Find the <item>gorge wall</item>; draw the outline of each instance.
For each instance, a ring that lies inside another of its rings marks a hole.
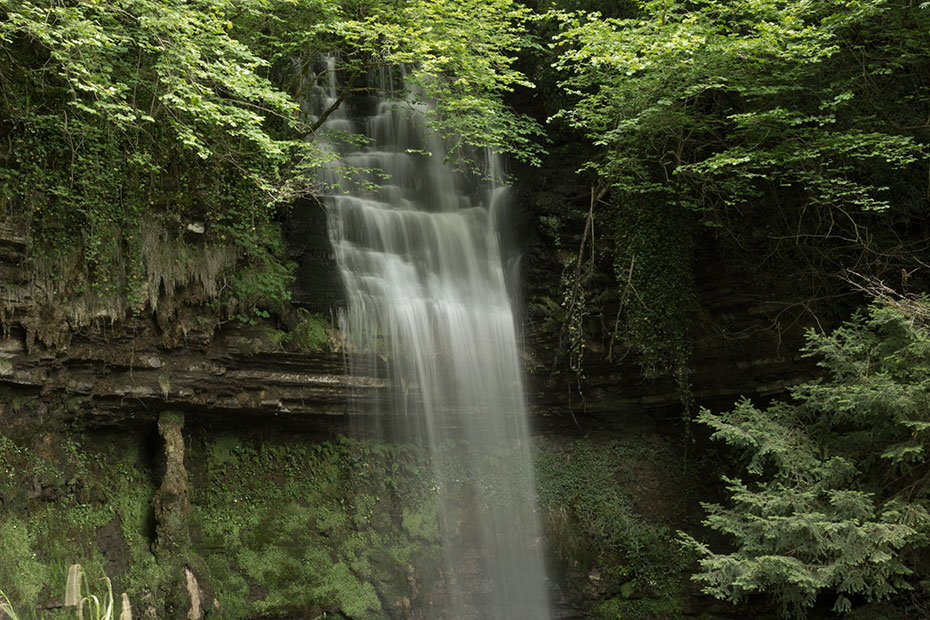
[[[336,333],[295,348],[286,337],[298,323],[293,309],[254,325],[218,319],[189,281],[158,302],[163,315],[69,319],[68,309],[43,306],[25,294],[35,282],[26,260],[27,234],[24,225],[8,220],[0,232],[0,272],[3,276],[3,337],[0,343],[0,413],[6,438],[0,451],[7,476],[0,499],[15,517],[0,535],[10,563],[23,551],[36,557],[23,578],[9,576],[7,590],[34,602],[41,618],[56,613],[60,578],[49,566],[81,560],[130,593],[142,617],[298,617],[326,611],[352,618],[428,618],[445,593],[420,590],[428,572],[439,570],[435,506],[422,481],[403,480],[405,474],[422,475],[424,454],[415,447],[371,444],[346,415],[348,398],[380,399],[386,387],[379,378],[351,377]],[[585,201],[585,188],[539,181],[554,171],[544,170],[523,183],[522,199],[511,216],[521,230],[525,359],[548,562],[555,568],[551,586],[557,617],[711,617],[716,607],[693,587],[670,528],[698,528],[694,481],[702,479],[701,465],[686,442],[680,394],[670,376],[645,379],[634,356],[608,361],[605,342],[589,341],[581,380],[558,359],[560,333],[547,326],[538,300],[552,296],[564,264],[537,215],[566,215],[566,235],[578,233],[562,206]],[[702,308],[690,377],[696,404],[727,408],[740,395],[765,399],[809,374],[811,368],[797,357],[798,329],[777,330],[778,309],[755,302],[742,274],[724,265],[713,246],[699,251],[697,286]],[[318,204],[299,204],[288,226],[290,256],[299,264],[293,304],[330,317],[341,296]],[[369,524],[366,505],[389,501],[387,521]],[[190,489],[174,489],[179,464],[186,466]],[[399,569],[409,575],[403,584],[391,580]]]
[[[8,389],[55,398],[82,398],[85,424],[105,427],[153,421],[156,412],[168,406],[201,413],[277,416],[309,429],[343,413],[350,394],[375,400],[384,386],[379,379],[350,378],[337,336],[319,351],[288,351],[280,341],[286,320],[251,326],[237,321],[217,322],[211,310],[192,303],[176,315],[167,329],[151,317],[128,317],[117,322],[105,317],[75,329],[62,310],[44,306],[10,292],[27,286],[26,231],[9,220],[0,231],[0,274],[3,278],[3,338],[0,344],[0,382]],[[727,406],[740,395],[768,397],[810,375],[811,367],[797,355],[803,317],[755,298],[746,275],[728,267],[713,246],[701,249],[697,266],[697,289],[704,314],[700,317],[690,377],[697,403],[715,407]],[[614,419],[659,418],[681,407],[670,377],[644,378],[635,358],[618,356],[609,362],[606,342],[589,342],[585,355],[585,378],[579,382],[553,359],[559,348],[559,332],[544,327],[537,300],[553,294],[563,268],[538,225],[527,234],[527,250],[522,258],[524,315],[523,332],[531,409],[541,425],[579,422],[593,416],[592,431]],[[293,303],[330,315],[341,296],[318,205],[301,205],[291,225],[291,254],[299,264]],[[517,222],[534,222],[529,212],[558,212],[556,205],[585,199],[584,192],[564,187],[536,192],[514,217]],[[35,337],[36,326],[52,336],[49,344]]]

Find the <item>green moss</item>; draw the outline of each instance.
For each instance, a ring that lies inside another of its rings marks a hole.
[[[288,334],[284,344],[289,348],[303,352],[332,351],[332,344],[327,330],[328,322],[320,315],[311,313],[302,308],[298,310],[299,322]]]
[[[584,581],[592,570],[600,573],[599,586],[605,592],[622,593],[611,606],[627,599],[653,596],[658,591],[669,591],[679,587],[688,565],[688,558],[676,542],[672,528],[658,515],[644,517],[637,507],[647,507],[657,514],[669,506],[650,506],[649,493],[665,496],[652,487],[651,475],[659,471],[665,479],[674,480],[676,468],[671,455],[659,444],[651,446],[620,442],[595,442],[584,438],[558,450],[541,450],[536,459],[538,485],[549,549],[564,578],[570,573],[581,575]]]
[[[323,583],[316,588],[316,592],[323,597],[330,597],[333,604],[351,618],[359,620],[373,619],[382,617],[382,609],[375,590],[372,584],[359,581],[350,570],[346,564],[340,562],[329,568]]]
[[[225,436],[209,441],[203,446],[205,483],[193,489],[193,520],[200,533],[194,548],[205,561],[220,604],[228,618],[248,618],[259,614],[316,617],[324,613],[360,619],[384,617],[381,600],[395,601],[410,595],[406,581],[398,578],[411,565],[420,566],[435,544],[428,539],[413,536],[403,524],[404,515],[420,515],[423,529],[430,516],[435,523],[435,508],[420,480],[410,475],[419,470],[422,457],[408,447],[345,439],[314,444],[261,441]]]
[[[403,612],[386,608],[414,598],[412,580],[425,596],[431,578],[441,571],[438,522],[439,500],[426,454],[415,446],[343,439],[309,443],[304,437],[273,440],[227,434],[192,442],[185,448],[192,471],[192,546],[185,561],[197,570],[197,578],[218,603],[225,618],[341,616],[361,620]],[[133,602],[148,601],[161,614],[167,584],[175,583],[178,575],[152,555],[152,503],[158,479],[136,447],[143,442],[97,436],[95,441],[40,441],[27,447],[0,437],[0,493],[13,509],[0,514],[0,569],[16,566],[12,582],[2,575],[4,590],[15,588],[16,607],[25,620],[32,620],[34,607],[59,600],[68,564],[80,561],[92,579],[102,577],[105,560],[96,543],[97,530],[118,515],[129,554],[129,570],[113,577],[115,593],[128,592]],[[584,571],[599,566],[605,580],[633,591],[602,608],[606,615],[620,608],[628,619],[654,598],[677,595],[681,558],[675,553],[669,528],[640,514],[643,468],[674,470],[661,447],[633,448],[633,444],[580,442],[563,449],[543,451],[536,462],[544,515],[562,515],[561,530],[548,518],[550,543],[564,563],[578,562]],[[500,483],[461,466],[453,472],[466,493],[475,479],[492,486]],[[55,499],[29,496],[32,488],[48,489]],[[499,469],[493,457],[486,469]]]
[[[18,443],[0,436],[0,494],[8,508],[0,516],[0,581],[23,619],[58,617],[62,612],[43,610],[39,615],[35,608],[59,604],[63,595],[68,566],[80,562],[92,583],[104,577],[105,559],[97,543],[97,530],[119,516],[123,537],[129,549],[129,571],[114,578],[114,591],[127,591],[134,600],[151,592],[155,564],[150,552],[150,503],[154,490],[151,473],[141,465],[139,456],[131,441],[111,442],[105,438],[92,442],[77,437],[65,440],[58,436],[36,434],[32,444]],[[16,567],[9,576],[4,574],[5,567]]]
[[[48,568],[36,559],[36,555],[33,550],[34,542],[33,537],[26,522],[16,517],[10,517],[0,523],[0,582],[4,585],[3,589],[15,608],[23,610],[36,607],[39,593],[43,585],[49,581]]]
[[[327,502],[319,506],[317,510],[316,526],[321,533],[328,535],[343,531],[346,527],[348,523],[348,516],[345,511],[344,506],[333,502]]]
[[[238,439],[231,435],[219,435],[205,447],[209,461],[214,468],[218,468],[235,460],[239,456],[236,454],[240,449]]]
[[[380,600],[398,601],[411,595],[404,576],[409,566],[436,566],[436,504],[420,475],[424,457],[416,448],[347,440],[316,443],[262,441],[227,435],[188,447],[188,463],[195,464],[192,500],[193,547],[183,562],[198,570],[198,579],[217,600],[225,618],[250,618],[258,615],[316,617],[324,613],[360,619],[384,617]],[[151,552],[154,529],[151,506],[158,480],[136,448],[143,442],[99,435],[92,441],[40,437],[28,446],[0,436],[0,493],[9,509],[0,514],[0,579],[23,620],[33,620],[36,607],[59,602],[69,564],[81,563],[93,581],[104,576],[105,557],[97,547],[98,530],[118,517],[128,554],[128,570],[112,577],[115,593],[128,592],[132,601],[147,601],[159,614],[177,574],[174,567],[163,565]],[[55,612],[43,612],[42,617],[55,617]]]
[[[417,509],[405,507],[402,513],[402,527],[411,538],[432,542],[439,542],[439,497],[434,495]]]

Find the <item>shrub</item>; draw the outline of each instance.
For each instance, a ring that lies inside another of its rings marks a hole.
[[[703,410],[698,420],[714,429],[713,436],[742,453],[743,477],[724,477],[729,498],[728,505],[706,504],[705,525],[733,539],[734,551],[721,553],[683,534],[684,543],[702,553],[701,571],[693,577],[705,584],[704,592],[735,603],[756,592],[771,595],[785,616],[802,617],[820,594],[832,593],[835,612],[849,611],[855,598],[873,602],[912,588],[918,566],[910,552],[926,547],[930,530],[928,511],[928,442],[930,431],[930,330],[920,317],[899,305],[886,304],[873,306],[830,334],[808,332],[805,354],[819,357],[826,376],[791,389],[792,400],[761,409],[742,399],[731,413],[715,414]]]

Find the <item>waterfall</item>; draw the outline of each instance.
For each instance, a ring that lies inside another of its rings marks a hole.
[[[428,447],[440,498],[440,533],[442,540],[444,606],[430,611],[430,618],[516,620],[545,620],[550,618],[534,493],[522,367],[499,241],[498,225],[508,202],[507,189],[491,180],[500,172],[496,156],[481,154],[483,174],[457,171],[448,163],[442,141],[426,132],[423,105],[406,96],[402,70],[396,67],[371,78],[379,94],[354,104],[351,119],[342,106],[327,118],[323,131],[367,136],[367,141],[328,142],[341,157],[326,170],[326,180],[335,190],[326,198],[330,238],[348,298],[341,324],[348,351],[367,351],[369,356],[354,356],[357,374],[370,374],[387,367],[391,394],[374,417],[383,437],[419,441]],[[337,87],[333,62],[329,59],[326,83],[321,86],[316,107],[318,113],[336,101]],[[468,494],[449,492],[465,476],[474,483]]]

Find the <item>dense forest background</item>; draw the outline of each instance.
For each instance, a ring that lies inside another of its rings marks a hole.
[[[326,79],[319,55],[333,55],[343,89],[337,105],[365,91],[368,72],[404,64],[410,86],[433,103],[427,119],[459,163],[486,146],[509,155],[516,178],[554,170],[574,200],[526,215],[558,272],[527,310],[555,342],[549,363],[582,392],[588,364],[634,359],[644,377],[668,377],[681,404],[676,430],[691,457],[721,478],[703,504],[702,525],[678,536],[681,558],[650,554],[599,529],[633,571],[656,571],[637,562],[685,563],[706,594],[731,604],[736,618],[771,612],[791,617],[850,613],[861,618],[930,618],[930,463],[930,303],[925,296],[930,279],[930,2],[895,0],[657,0],[642,2],[583,0],[195,0],[39,1],[0,0],[0,217],[27,230],[26,274],[7,286],[0,316],[23,325],[29,345],[59,346],[69,333],[97,323],[145,318],[170,331],[185,303],[206,307],[210,325],[272,323],[284,329],[283,343],[294,347],[323,333],[322,320],[290,303],[295,268],[283,238],[294,204],[328,192],[313,173],[335,155],[314,139],[329,110],[311,114],[308,91]],[[694,345],[708,317],[695,292],[695,267],[709,246],[717,259],[743,274],[746,293],[776,309],[772,329],[810,325],[802,354],[818,365],[815,375],[772,402],[740,401],[731,412],[702,410],[691,385]],[[41,587],[0,561],[0,586],[19,604],[33,605]],[[15,541],[11,521],[0,517],[0,540]]]

